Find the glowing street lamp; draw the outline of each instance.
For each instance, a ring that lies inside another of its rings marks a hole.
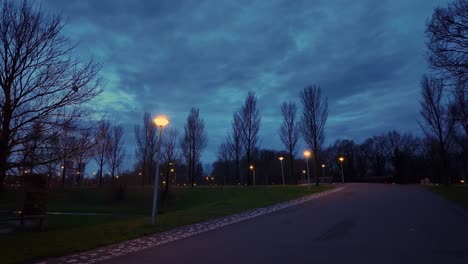
[[[344,157],[339,157],[339,160],[341,165],[342,179],[342,183],[344,183],[344,176],[343,165]]]
[[[156,168],[156,171],[154,183],[153,199],[152,214],[152,224],[154,225],[155,223],[157,211],[157,195],[158,189],[159,175],[159,171],[161,155],[162,134],[162,130],[164,126],[166,126],[169,122],[169,120],[164,116],[157,116],[154,120],[155,125],[160,128],[159,129],[159,135],[157,152],[158,152]]]
[[[303,153],[306,159],[307,171],[308,182],[308,186],[309,190],[311,189],[310,180],[310,176],[309,165],[308,160],[311,155],[311,152],[307,150],[305,151],[303,152],[305,153]]]
[[[324,176],[325,164],[322,164],[321,166],[322,168],[322,173],[323,171],[322,176],[323,178]]]
[[[278,158],[280,161],[282,174],[283,186],[285,185],[285,180],[283,166],[283,161],[284,157],[281,156]]]
[[[255,189],[255,169],[253,165],[251,165],[250,164],[249,169],[253,171],[253,185]]]

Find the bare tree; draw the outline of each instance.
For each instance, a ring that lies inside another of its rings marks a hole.
[[[258,139],[258,135],[260,127],[261,117],[260,113],[257,107],[257,98],[254,92],[250,91],[247,96],[244,103],[239,112],[239,121],[241,122],[242,140],[245,153],[247,161],[246,172],[247,170],[247,181],[250,186],[251,182],[251,177],[249,177],[250,169],[249,171],[249,166],[251,163],[252,154],[256,147]]]
[[[184,156],[186,160],[189,171],[189,177],[191,180],[191,184],[194,188],[195,180],[196,167],[200,159],[201,153],[207,145],[207,135],[205,129],[205,124],[203,120],[199,116],[199,108],[192,108],[187,119],[187,123],[184,127],[184,137],[182,141],[181,148]]]
[[[454,130],[453,118],[451,118],[448,105],[445,101],[443,90],[444,86],[442,80],[431,78],[433,77],[424,76],[421,83],[422,87],[422,100],[420,101],[421,109],[421,114],[423,118],[424,124],[420,124],[423,131],[427,137],[436,141],[437,143],[438,154],[441,165],[439,173],[439,181],[443,181],[448,185],[450,182],[450,173],[447,172],[448,166],[448,151],[452,138]]]
[[[435,9],[431,18],[427,23],[426,35],[428,39],[426,43],[428,51],[428,57],[430,65],[439,73],[439,77],[446,80],[450,79],[451,84],[460,84],[465,85],[468,81],[468,2],[465,0],[455,0],[446,8],[439,7]],[[468,91],[465,86],[465,93]]]
[[[179,154],[177,150],[177,145],[179,134],[179,130],[175,128],[170,128],[163,134],[162,141],[162,147],[161,151],[163,163],[166,166],[165,171],[165,190],[162,197],[166,198],[169,191],[171,169],[171,165],[173,165],[179,161]]]
[[[464,136],[468,138],[468,92],[466,92],[466,85],[460,85],[456,87],[453,93],[453,98],[451,104],[451,109],[450,107],[452,117],[454,121],[463,131]]]
[[[226,185],[226,176],[229,176],[230,169],[229,169],[231,161],[233,158],[233,152],[231,148],[232,146],[232,142],[230,142],[230,138],[229,135],[226,139],[226,142],[222,143],[218,148],[218,160],[221,164],[223,167],[223,185]]]
[[[299,138],[299,132],[298,125],[296,121],[296,116],[297,108],[295,102],[284,102],[281,107],[282,117],[283,115],[283,121],[280,127],[278,132],[281,140],[288,152],[289,153],[291,180],[295,182],[298,180],[294,176],[294,159],[296,146]]]
[[[137,144],[136,156],[142,166],[141,171],[142,175],[142,187],[145,183],[145,179],[148,179],[148,183],[150,183],[151,179],[154,175],[156,151],[157,139],[157,129],[153,122],[151,118],[150,113],[145,112],[143,119],[143,126],[135,126],[135,133]]]
[[[124,131],[122,125],[115,124],[110,128],[109,135],[109,150],[106,157],[106,162],[110,170],[112,180],[114,180],[116,175],[120,169],[125,156],[125,152],[123,144],[123,139]]]
[[[95,154],[94,158],[99,168],[98,176],[98,180],[99,186],[102,186],[102,177],[104,166],[109,155],[111,142],[111,127],[109,121],[105,120],[101,120],[98,124],[97,128],[95,132],[94,139],[96,143],[95,148]]]
[[[92,133],[91,133],[90,129],[82,129],[77,137],[75,141],[76,145],[76,153],[74,156],[74,160],[77,165],[77,176],[76,182],[79,186],[84,177],[83,173],[86,165],[91,157],[92,159],[95,144]]]
[[[318,186],[318,171],[317,167],[319,158],[319,151],[323,143],[325,136],[324,130],[328,115],[328,105],[327,98],[322,98],[320,86],[315,85],[307,87],[301,92],[300,97],[303,107],[303,113],[301,123],[301,128],[304,140],[312,148],[314,160],[314,171],[316,186]]]
[[[44,131],[48,134],[60,130],[71,121],[83,115],[85,111],[79,106],[89,101],[100,93],[98,74],[100,66],[92,61],[83,62],[71,57],[74,47],[67,38],[62,35],[63,23],[59,15],[49,16],[39,8],[35,8],[26,1],[18,1],[4,0],[0,13],[0,69],[0,134],[0,186],[2,186],[7,171],[15,166],[22,166],[22,164],[14,164],[14,160],[21,151],[17,149],[27,142],[27,136],[33,125],[39,123]],[[50,159],[58,159],[57,155]]]
[[[242,157],[243,152],[242,147],[242,122],[238,112],[236,112],[233,116],[233,120],[231,124],[231,131],[228,135],[227,141],[227,145],[234,156],[235,168],[235,176],[237,181],[241,182],[239,168],[239,164]]]

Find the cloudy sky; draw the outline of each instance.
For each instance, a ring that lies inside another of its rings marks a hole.
[[[172,125],[182,130],[189,108],[197,106],[205,121],[209,139],[208,147],[203,155],[203,164],[215,161],[217,147],[225,138],[234,112],[242,103],[249,90],[256,92],[262,117],[260,146],[266,148],[283,149],[277,134],[280,121],[280,106],[282,102],[292,100],[299,103],[298,94],[306,85],[315,84],[321,86],[329,101],[329,117],[326,129],[327,144],[338,138],[349,138],[360,142],[366,137],[393,129],[418,133],[420,77],[427,69],[425,58],[425,23],[436,5],[446,6],[447,0],[284,0],[243,1],[197,0],[192,1],[170,0],[141,0],[137,1],[117,0],[42,0],[42,6],[50,12],[59,12],[69,21],[65,33],[78,43],[76,55],[83,58],[94,58],[103,63],[101,75],[105,81],[105,91],[95,103],[96,110],[114,120],[119,120],[126,128],[128,151],[133,156],[134,148],[133,126],[140,122],[145,110],[155,115],[161,113],[168,115]]]

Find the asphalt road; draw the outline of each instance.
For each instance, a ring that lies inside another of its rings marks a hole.
[[[111,259],[104,263],[234,263],[407,263],[468,263],[468,211],[446,200],[419,186],[410,186],[367,184],[350,184],[342,191],[303,204],[170,243],[138,252]]]

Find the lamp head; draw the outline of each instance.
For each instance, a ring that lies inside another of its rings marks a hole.
[[[169,122],[169,120],[164,116],[158,116],[153,120],[155,124],[159,127],[163,127],[167,125]]]

